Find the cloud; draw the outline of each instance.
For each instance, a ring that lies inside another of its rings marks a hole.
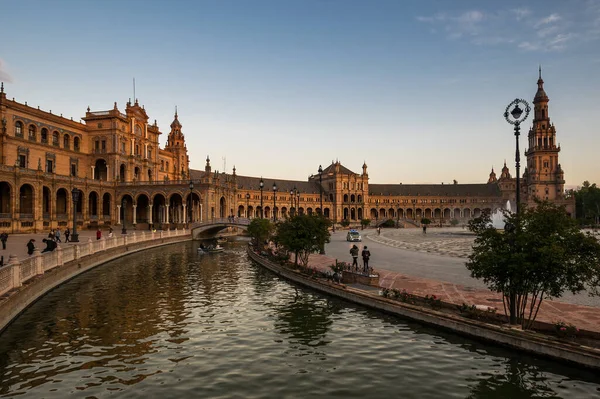
[[[523,19],[531,14],[531,10],[530,10],[527,8],[519,8],[510,10],[515,16],[516,20],[519,21]]]
[[[545,25],[553,23],[558,21],[562,19],[558,14],[554,13],[552,14],[539,20],[534,26],[537,28],[543,25]]]
[[[486,16],[482,11],[476,10],[470,10],[457,15],[450,15],[446,13],[437,13],[431,16],[420,16],[416,17],[417,21],[428,24],[433,25],[436,33],[439,27],[446,32],[448,38],[453,39],[458,39],[467,36],[477,36],[481,31],[481,23],[485,20]]]
[[[11,76],[6,70],[5,64],[3,60],[1,58],[0,60],[0,81],[11,83],[13,82],[13,78]]]

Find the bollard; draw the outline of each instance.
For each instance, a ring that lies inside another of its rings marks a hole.
[[[8,267],[11,267],[12,281],[12,288],[16,288],[21,286],[20,272],[20,268],[21,264],[16,255],[12,254],[11,254],[9,258]]]

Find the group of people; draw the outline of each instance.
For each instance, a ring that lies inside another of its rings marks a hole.
[[[361,252],[361,256],[363,261],[363,273],[368,273],[370,269],[369,268],[369,260],[371,255],[369,250],[367,246],[365,246]],[[359,269],[358,261],[359,249],[355,243],[350,250],[350,255],[352,256],[353,262],[351,267],[355,270]]]

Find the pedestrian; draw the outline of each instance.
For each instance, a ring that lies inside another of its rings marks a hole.
[[[423,224],[422,228],[423,232],[423,234],[426,234],[427,226],[427,224]]]
[[[55,233],[55,241],[60,243],[61,241],[62,243],[61,239],[61,235],[60,228],[58,228]]]
[[[363,263],[363,271],[366,272],[369,270],[369,260],[371,255],[369,250],[367,246],[364,246],[364,247],[361,254],[362,255]]]
[[[57,246],[57,244],[54,240],[48,239],[44,239],[41,241],[45,242],[46,246],[42,252],[43,253],[47,252],[51,252],[55,250]]]
[[[4,232],[0,234],[0,240],[2,243],[2,249],[5,250],[6,250],[6,244],[8,237],[8,233]]]
[[[54,240],[55,238],[55,234],[54,229],[51,229],[50,233],[48,235],[48,239]]]
[[[381,227],[377,227],[377,235],[379,236],[381,231]]]
[[[99,227],[96,232],[96,239],[99,240],[102,238],[102,233]]]
[[[2,256],[4,255],[0,256],[0,267],[3,267],[4,265],[4,256]]]
[[[352,257],[353,261],[352,266],[353,267],[357,270],[358,270],[358,265],[357,260],[359,252],[359,248],[355,245],[354,244],[350,250],[350,253]]]
[[[70,229],[67,227],[64,233],[66,242],[70,242]]]
[[[35,249],[35,243],[34,245],[35,239],[30,239],[26,245],[27,247],[27,253],[28,255],[32,255]]]
[[[113,231],[112,227],[109,227],[109,231],[108,238],[112,238],[113,236]]]

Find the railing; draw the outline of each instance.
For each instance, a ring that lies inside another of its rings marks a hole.
[[[9,260],[6,266],[0,268],[0,297],[11,290],[20,287],[29,280],[48,271],[72,261],[103,251],[137,242],[142,242],[169,237],[179,236],[189,234],[189,230],[184,229],[180,230],[176,229],[156,232],[147,232],[143,231],[139,234],[133,233],[129,235],[116,236],[111,238],[103,238],[99,240],[93,240],[90,237],[86,242],[82,242],[65,246],[59,246],[52,252],[41,253],[37,248],[33,255],[20,261],[15,255],[11,255]]]
[[[236,217],[231,218],[216,218],[210,219],[200,222],[195,222],[191,224],[193,228],[199,227],[207,225],[224,224],[230,224],[248,226],[250,223],[250,219],[246,218]]]

